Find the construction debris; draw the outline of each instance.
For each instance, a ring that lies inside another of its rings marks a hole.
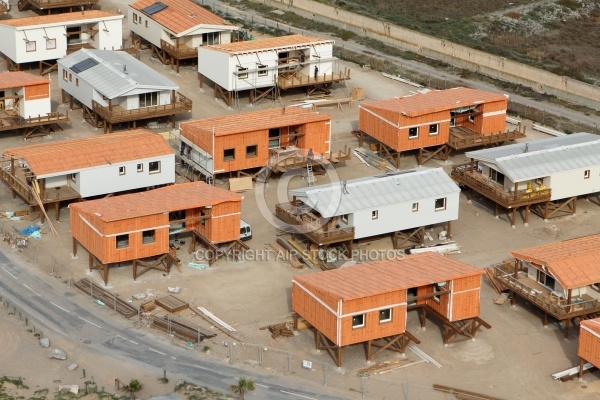
[[[415,362],[411,362],[407,364],[402,364],[411,361],[407,359],[402,360],[386,361],[358,370],[357,372],[358,376],[366,376],[386,373],[398,369],[406,367],[425,362],[425,360],[420,360]]]
[[[99,286],[95,284],[86,277],[75,283],[75,287],[91,297],[95,300],[99,300],[106,305],[125,317],[129,318],[138,314],[136,309],[125,301],[119,298],[117,295],[113,294]]]
[[[155,300],[155,304],[166,310],[173,313],[189,308],[188,303],[183,301],[172,295],[169,295]]]
[[[236,329],[235,329],[221,320],[213,314],[203,307],[196,307],[196,308],[213,321],[215,322],[225,329],[230,332],[237,332]]]
[[[287,337],[294,337],[293,326],[293,322],[284,322],[286,323],[274,324],[276,325],[265,326],[258,329],[263,330],[268,329],[271,333],[271,339],[275,339],[280,336]]]
[[[364,163],[387,172],[392,172],[397,170],[392,166],[384,159],[378,156],[374,153],[370,151],[363,149],[357,149],[353,150],[355,156],[360,159]]]
[[[508,289],[502,283],[502,282],[497,279],[496,278],[494,272],[494,267],[487,267],[489,268],[485,268],[486,277],[487,277],[491,285],[497,293],[501,293]]]
[[[460,253],[460,248],[455,242],[449,242],[445,244],[440,244],[432,246],[416,247],[418,248],[410,249],[408,250],[410,254],[416,254],[428,252],[434,252],[440,254],[453,254]]]
[[[563,382],[568,381],[572,379],[579,374],[580,367],[576,366],[551,375],[554,379],[559,380]],[[588,362],[583,365],[583,372],[597,368],[592,364]]]
[[[285,261],[294,268],[299,269],[303,268],[304,265],[289,248],[281,243],[285,243],[279,238],[276,243],[272,243],[268,245],[268,248],[274,252],[277,260],[281,260]]]

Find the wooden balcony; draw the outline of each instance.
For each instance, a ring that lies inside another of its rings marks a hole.
[[[46,9],[67,8],[72,8],[84,6],[90,6],[99,3],[99,0],[18,0],[18,10],[23,11],[33,9],[37,9],[42,10]]]
[[[450,134],[448,144],[453,150],[462,150],[475,147],[495,145],[500,144],[506,141],[513,141],[517,139],[525,137],[525,133],[518,130],[504,132],[488,135],[482,135],[472,130],[462,127],[452,127],[450,130]]]
[[[31,192],[32,188],[26,183],[27,179],[20,169],[14,175],[9,172],[10,168],[6,163],[0,170],[0,179],[6,183],[10,188],[30,206],[34,206],[39,205]],[[44,190],[43,191],[40,196],[43,204],[53,204],[61,201],[78,199],[82,197],[72,188],[68,186],[63,186]]]
[[[185,45],[181,45],[177,46],[171,44],[161,39],[160,43],[161,45],[161,49],[172,57],[178,60],[190,59],[198,57],[198,49],[189,47]]]
[[[546,189],[530,191],[520,190],[515,192],[508,191],[501,185],[485,177],[482,173],[478,171],[477,163],[473,164],[466,164],[454,166],[451,171],[451,177],[457,182],[473,190],[504,208],[509,209],[550,201],[551,197],[551,189]]]
[[[174,103],[162,105],[141,108],[128,110],[118,106],[112,106],[112,109],[101,105],[95,101],[92,101],[93,111],[104,120],[111,124],[141,120],[160,117],[171,116],[192,111],[192,101],[178,92],[178,98]]]
[[[304,236],[313,243],[319,245],[326,245],[351,241],[354,239],[354,227],[348,228],[340,228],[330,227],[327,223],[327,221],[323,224],[320,217],[316,216],[308,206],[298,202],[297,206],[287,203],[276,204],[276,216],[283,221],[290,225],[295,232]]]
[[[534,280],[528,277],[526,270],[519,270],[515,278],[514,262],[505,262],[494,267],[494,276],[505,286],[514,291],[516,295],[524,299],[551,316],[560,321],[600,313],[600,300],[585,294],[571,298],[571,302],[567,304],[567,301],[562,294],[554,292],[547,288],[539,284]]]
[[[335,83],[350,79],[350,70],[341,71],[336,73],[324,74],[317,75],[316,77],[307,75],[292,69],[290,70],[280,70],[277,80],[278,87],[282,90],[287,90],[287,89],[311,86],[321,86],[328,87]]]

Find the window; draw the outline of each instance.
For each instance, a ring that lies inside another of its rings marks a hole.
[[[224,161],[233,161],[235,158],[235,149],[225,149],[224,152]]]
[[[437,135],[438,133],[439,124],[433,124],[429,125],[429,135],[434,136],[432,135]]]
[[[450,127],[455,127],[456,125],[456,121],[455,117],[452,117],[450,120]]]
[[[584,173],[584,179],[589,179],[590,177],[590,170],[585,170]]]
[[[76,78],[76,86],[79,86],[79,80],[80,79]]]
[[[149,162],[149,174],[161,172],[160,171],[160,161],[153,161]]]
[[[56,39],[52,39],[48,38],[46,40],[46,49],[49,50],[56,49]]]
[[[68,79],[68,74],[67,70],[63,70],[63,80],[67,81]]]
[[[475,121],[475,119],[473,115],[469,115],[468,117],[468,121],[471,123],[474,123]]]
[[[69,174],[69,178],[71,182],[76,183],[77,183],[77,174],[75,173],[71,174]]]
[[[269,149],[278,148],[280,147],[280,129],[278,128],[273,128],[269,130]]]
[[[409,133],[408,135],[409,139],[416,138],[418,137],[418,127],[411,127],[413,128],[409,128]]]
[[[379,322],[381,323],[390,322],[392,319],[392,309],[384,309],[379,311]]]
[[[444,290],[445,285],[446,287],[446,282],[441,282],[433,285],[433,293],[438,293]],[[440,297],[441,296],[437,295],[433,297],[433,300],[438,303],[440,303]]]
[[[238,74],[238,79],[247,79],[248,77],[248,72],[247,74],[248,68],[243,68],[239,67],[237,68]]]
[[[364,314],[360,314],[358,315],[354,315],[352,318],[352,327],[353,329],[365,327],[365,318]]]
[[[153,229],[151,230],[143,231],[142,234],[142,242],[143,244],[154,243],[155,241],[155,230]]]
[[[138,22],[138,15],[134,13],[133,16],[133,23],[137,24]]]
[[[148,20],[146,20],[145,23],[145,27],[148,28]]]
[[[125,166],[120,166],[119,169],[119,175],[124,175],[126,174],[126,170]]]
[[[373,210],[372,213],[372,218],[373,220],[378,219],[378,210]]]
[[[125,234],[121,235],[117,235],[116,238],[116,247],[117,249],[130,247],[129,246],[129,234]]]
[[[446,198],[439,198],[435,200],[435,210],[437,211],[446,209]]]
[[[218,32],[211,32],[207,33],[202,34],[202,44],[203,46],[208,45],[213,45],[220,44],[220,33]]]
[[[258,65],[258,75],[259,77],[263,76],[267,76],[268,74],[267,66],[265,65]]]
[[[69,79],[70,83],[72,80],[72,75],[73,74],[69,73]]]
[[[26,41],[26,51],[29,52],[35,52],[36,50],[36,42],[34,41]]]
[[[141,163],[137,164],[137,172],[143,172],[143,165],[144,164]]]
[[[142,108],[146,107],[157,106],[158,104],[158,92],[150,92],[152,93],[147,93],[139,94],[139,107]]]
[[[251,145],[246,147],[246,156],[247,158],[252,157],[256,157],[257,155],[257,145]]]
[[[555,279],[551,276],[539,270],[537,270],[537,281],[542,285],[550,289],[550,290],[554,290],[555,288]]]
[[[419,208],[419,203],[413,203],[412,206],[412,210],[413,212],[417,212]]]
[[[489,179],[501,185],[504,185],[504,180],[505,176],[502,173],[490,168],[489,173]]]
[[[341,216],[341,220],[344,224],[348,224],[348,214],[345,214]]]

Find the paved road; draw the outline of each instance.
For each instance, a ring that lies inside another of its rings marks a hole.
[[[397,65],[403,70],[414,72],[424,76],[429,76],[466,86],[482,90],[506,93],[506,90],[478,80],[461,78],[444,71],[438,70],[426,64],[387,55],[352,41],[343,41],[325,32],[308,31],[282,24],[259,15],[237,9],[216,0],[195,0],[200,4],[204,3],[216,10],[230,15],[235,18],[275,27],[291,33],[299,33],[336,40],[336,45],[351,51],[365,54],[365,57],[375,54]],[[600,117],[591,115],[555,104],[526,97],[512,93],[508,93],[512,102],[535,108],[549,114],[587,125],[594,128],[595,133],[599,133],[600,123]]]
[[[76,350],[80,352],[100,353],[112,356],[117,360],[134,364],[139,363],[160,369],[165,369],[179,378],[225,393],[229,393],[229,386],[237,381],[237,377],[243,376],[254,380],[257,390],[251,394],[253,398],[268,399],[348,399],[335,391],[317,387],[311,382],[270,375],[234,366],[218,360],[196,355],[190,351],[161,338],[133,328],[130,322],[117,315],[113,317],[105,312],[97,312],[97,307],[74,288],[70,289],[58,280],[27,269],[0,251],[0,295],[20,310],[43,326],[45,336],[52,337],[53,333],[64,336],[72,343],[81,342]],[[84,343],[79,338],[86,338]]]

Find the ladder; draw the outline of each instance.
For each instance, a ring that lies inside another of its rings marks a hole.
[[[307,174],[306,179],[309,186],[314,186],[315,181],[316,183],[316,178],[314,174],[311,161],[310,160],[307,164]]]

